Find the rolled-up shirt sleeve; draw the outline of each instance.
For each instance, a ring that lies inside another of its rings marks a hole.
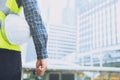
[[[25,17],[30,27],[30,31],[33,38],[34,43],[37,55],[37,59],[43,59],[48,57],[47,50],[47,43],[48,35],[45,27],[41,17],[37,2],[36,0],[22,0],[23,7],[24,11]]]

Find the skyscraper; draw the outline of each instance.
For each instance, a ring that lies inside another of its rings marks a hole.
[[[76,50],[76,39],[77,35],[76,37],[77,32],[76,31],[77,27],[75,25],[75,18],[74,16],[76,15],[73,15],[74,13],[75,12],[71,10],[74,10],[70,8],[70,0],[62,0],[64,1],[60,0],[62,1],[56,1],[56,4],[52,5],[52,6],[49,10],[49,14],[50,18],[49,16],[50,19],[48,19],[47,27],[49,36],[48,41],[48,48],[49,58],[52,59],[59,59],[59,60],[65,57],[70,54],[75,52]],[[60,6],[55,6],[58,5]],[[71,13],[72,11],[73,13]],[[59,12],[56,12],[57,11]]]
[[[63,9],[62,14],[62,23],[66,25],[75,26],[76,26],[76,20],[77,22],[76,15],[77,17],[76,12],[74,1],[75,0],[66,0],[67,2],[66,1],[66,5]]]
[[[50,25],[49,23],[48,30],[49,34],[48,47],[49,58],[52,59],[61,59],[70,54],[75,52],[76,50],[76,27],[72,26],[62,25]]]
[[[119,51],[120,49],[120,31],[120,22],[119,24],[120,18],[120,10],[119,12],[120,6],[120,1],[118,0],[80,0],[82,1],[76,0],[78,1],[77,5],[78,17],[78,37],[78,47],[77,49],[79,53],[84,53],[82,54],[89,53],[103,53],[107,51],[111,51],[109,52],[110,54],[114,53],[112,51]]]

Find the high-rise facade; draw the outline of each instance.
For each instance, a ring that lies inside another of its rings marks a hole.
[[[75,52],[76,50],[76,28],[74,26],[60,25],[50,25],[49,23],[48,28],[48,32],[49,36],[48,43],[48,48],[49,58],[52,59],[61,59],[70,54]]]
[[[115,54],[119,53],[120,47],[120,15],[120,0],[88,0],[80,0],[82,1],[76,0],[78,1],[77,5],[78,23],[78,32],[77,51],[82,54],[89,53],[103,53],[107,54],[108,53],[112,54],[113,52],[111,51],[118,51],[113,53]]]
[[[63,9],[62,14],[62,23],[68,25],[72,26],[76,26],[77,18],[76,20],[77,16],[76,13],[75,9],[76,11],[75,7],[74,0],[66,0],[66,5]]]
[[[49,9],[49,16],[47,26],[49,38],[48,36],[48,50],[49,58],[52,59],[57,59],[59,60],[67,56],[72,53],[76,52],[76,45],[77,29],[75,21],[75,15],[74,6],[71,6],[71,2],[73,1],[69,0],[65,0],[63,4],[59,5],[58,9],[57,7],[54,7],[57,5],[53,5],[55,6]],[[55,13],[54,13],[55,11],[60,11]],[[61,2],[60,0],[59,2]],[[61,6],[61,8],[59,7]],[[58,20],[58,24],[57,22]]]

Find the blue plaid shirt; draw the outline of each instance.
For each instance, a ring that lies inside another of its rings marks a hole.
[[[36,0],[22,0],[22,2],[24,10],[25,17],[30,27],[31,34],[33,38],[34,43],[37,55],[37,59],[43,59],[48,57],[47,52],[47,41],[48,35],[42,20],[41,17],[40,12],[38,8],[38,5]]]

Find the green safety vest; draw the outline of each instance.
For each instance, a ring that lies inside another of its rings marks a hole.
[[[1,23],[0,30],[0,48],[5,49],[13,50],[18,51],[20,51],[20,47],[17,45],[9,43],[9,41],[7,39],[4,29],[4,21],[6,17],[6,15],[10,14],[8,13],[13,13],[19,15],[20,11],[21,11],[21,7],[18,7],[18,5],[16,1],[17,0],[0,0],[0,25]]]

